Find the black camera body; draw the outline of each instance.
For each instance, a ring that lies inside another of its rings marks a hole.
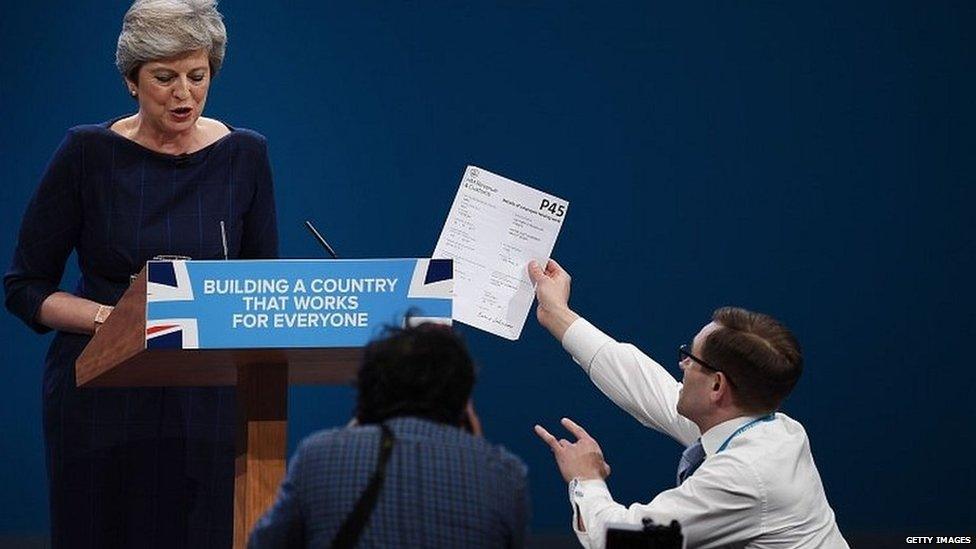
[[[606,536],[606,549],[683,549],[683,540],[680,524],[674,520],[667,526],[655,524],[650,518],[643,518],[642,525],[624,524],[612,524],[608,525]]]

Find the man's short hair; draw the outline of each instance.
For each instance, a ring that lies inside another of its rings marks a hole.
[[[714,364],[728,374],[733,386],[733,397],[741,408],[754,412],[767,412],[776,410],[793,389],[802,373],[803,361],[800,346],[793,334],[781,323],[770,316],[736,307],[723,307],[714,311],[712,320],[721,327],[709,334],[704,343],[702,353],[706,361]]]
[[[365,349],[362,363],[358,375],[358,396],[356,416],[361,423],[377,423],[397,416],[416,416],[448,424],[458,424],[471,394],[475,379],[474,365],[463,341],[447,326],[430,323],[408,328],[388,328],[382,337],[370,343]]]

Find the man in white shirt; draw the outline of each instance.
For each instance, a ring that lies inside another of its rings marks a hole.
[[[647,504],[636,503],[626,507],[614,501],[604,481],[610,470],[596,441],[582,427],[565,418],[562,423],[578,440],[558,439],[538,424],[535,432],[551,447],[562,475],[569,484],[574,529],[584,547],[603,548],[608,523],[639,523],[646,517],[661,525],[678,520],[688,547],[803,548],[848,548],[837,526],[811,454],[809,442],[801,424],[776,410],[796,384],[803,367],[798,342],[783,325],[766,315],[729,307],[717,310],[712,319],[695,337],[692,345],[679,348],[679,361],[685,377],[679,383],[659,364],[633,346],[615,341],[569,309],[570,275],[551,259],[544,269],[532,261],[528,272],[536,285],[538,321],[552,333],[604,394],[643,424],[668,435],[687,447],[679,464],[678,487],[660,493]]]

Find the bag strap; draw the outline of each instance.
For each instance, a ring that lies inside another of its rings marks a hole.
[[[353,510],[340,527],[331,545],[332,549],[351,549],[355,547],[370,516],[376,504],[379,493],[385,481],[387,464],[391,455],[395,440],[393,433],[387,425],[380,422],[379,426],[382,432],[379,456],[377,464],[369,483],[357,502]]]

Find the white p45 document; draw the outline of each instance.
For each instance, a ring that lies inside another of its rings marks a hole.
[[[534,259],[544,267],[552,251],[568,209],[567,201],[473,166],[468,165],[433,254],[433,258],[449,258],[454,260],[454,286],[453,319],[510,340],[519,338],[534,299],[534,289],[527,272],[527,264]]]

